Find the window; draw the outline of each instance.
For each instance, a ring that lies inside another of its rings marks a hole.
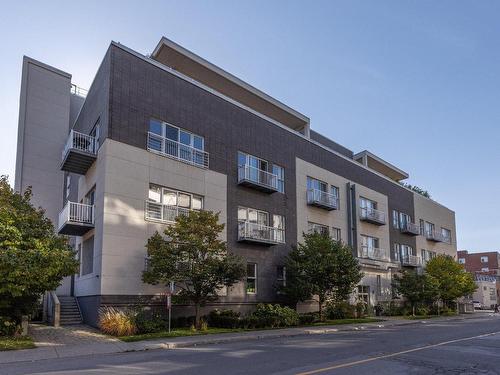
[[[94,187],[86,194],[84,199],[84,203],[90,205],[94,205],[95,201],[95,187]]]
[[[378,248],[379,243],[379,239],[374,237],[363,235],[361,235],[362,245],[364,247],[366,247],[370,249]]]
[[[246,293],[249,294],[256,294],[257,292],[257,264],[253,263],[248,263],[247,266]]]
[[[308,191],[310,189],[316,190],[327,193],[329,192],[328,189],[328,184],[322,181],[315,179],[311,177],[307,177],[307,187]]]
[[[173,222],[179,214],[187,214],[188,210],[203,210],[203,198],[204,197],[168,188],[153,184],[150,184],[148,195],[148,200],[146,204],[146,218],[160,220],[169,222]]]
[[[381,275],[377,275],[376,278],[376,294],[377,296],[381,296],[382,294]]]
[[[392,211],[393,219],[393,226],[395,229],[399,229],[399,212],[395,210]]]
[[[159,120],[151,119],[149,124],[148,149],[161,152],[167,155],[196,164],[205,165],[206,163],[204,151],[204,138],[200,136]]]
[[[464,258],[459,258],[458,261],[459,264],[465,264],[466,263],[466,259]]]
[[[277,184],[278,192],[284,193],[284,182],[285,184],[284,177],[284,168],[275,164],[273,164],[273,166],[272,173],[277,176]]]
[[[94,235],[86,240],[84,240],[81,249],[81,276],[89,274],[93,272],[94,244]]]
[[[401,245],[401,253],[402,257],[408,259],[410,255],[415,255],[414,252],[413,247],[408,245],[402,244]]]
[[[489,261],[489,260],[488,256],[481,256],[481,263],[488,263]]]
[[[331,194],[338,199],[340,198],[339,188],[335,186],[332,185],[330,188],[331,190]]]
[[[311,233],[315,232],[316,233],[324,234],[325,235],[329,235],[329,227],[324,225],[311,222],[308,222],[308,231]]]
[[[425,234],[432,234],[434,231],[434,224],[426,221],[425,220],[424,225]]]
[[[285,242],[285,217],[281,215],[278,215],[274,214],[273,217],[273,227],[279,229],[279,230],[274,231],[276,237],[275,240],[279,242]]]
[[[358,299],[366,305],[369,305],[370,303],[370,287],[368,286],[363,285],[359,285],[357,289],[358,295]]]
[[[94,125],[94,126],[91,132],[90,131],[90,136],[94,137],[95,141],[94,148],[94,152],[97,152],[100,146],[100,117],[99,117]]]
[[[341,230],[340,228],[332,227],[331,236],[334,240],[339,241],[341,241]]]
[[[246,221],[248,222],[266,226],[269,226],[269,215],[267,212],[245,207],[238,207],[238,221]]]
[[[425,235],[425,229],[424,220],[420,219],[419,223],[420,229],[420,235]]]
[[[401,212],[399,214],[399,224],[400,228],[405,228],[409,222],[410,224],[411,222],[411,216],[405,213]]]
[[[71,188],[71,175],[69,174],[67,174],[66,179],[66,192],[65,196],[67,200],[68,199],[70,194]]]
[[[276,278],[277,280],[277,285],[278,287],[282,287],[286,286],[286,267],[284,266],[277,266],[276,270],[277,272]]]
[[[447,243],[451,244],[451,231],[445,228],[441,228],[441,232],[444,238],[444,241]]]
[[[494,288],[490,288],[490,299],[494,299],[496,296],[496,289]]]
[[[399,261],[400,259],[400,255],[401,251],[400,248],[400,244],[395,242],[393,248],[394,260]]]
[[[366,198],[361,197],[360,200],[360,207],[364,210],[369,211],[377,209],[377,202],[370,200]]]
[[[427,262],[436,257],[436,252],[428,250],[423,249],[421,250],[422,258],[423,262]]]
[[[481,268],[481,272],[489,272],[489,268],[487,267],[483,268]]]

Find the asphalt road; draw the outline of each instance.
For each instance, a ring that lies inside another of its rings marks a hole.
[[[0,365],[0,374],[197,374],[259,374],[299,374],[303,375],[328,374],[500,374],[500,315],[489,317],[483,317],[458,321],[439,322],[431,320],[424,324],[386,328],[372,328],[360,331],[346,332],[278,339],[262,340],[188,348],[102,355]]]

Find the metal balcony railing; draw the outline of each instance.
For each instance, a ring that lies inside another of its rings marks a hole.
[[[262,243],[271,245],[276,244],[285,243],[285,233],[284,229],[277,228],[260,224],[250,222],[246,221],[240,221],[238,224],[238,241],[245,241]]]
[[[404,233],[412,235],[419,235],[420,233],[420,228],[417,224],[410,222],[405,222],[407,223],[403,223],[400,228],[401,232]]]
[[[422,264],[421,259],[419,256],[414,255],[410,255],[402,254],[401,257],[401,261],[402,265],[407,266],[412,266],[416,267],[421,265]]]
[[[71,130],[62,153],[62,160],[64,160],[70,150],[75,150],[91,154],[96,154],[95,145],[95,138],[89,135],[78,132],[74,130]]]
[[[88,92],[88,90],[80,87],[74,84],[71,84],[70,93],[84,98],[87,96]]]
[[[145,204],[145,219],[149,220],[167,223],[173,223],[179,215],[189,215],[190,209],[180,207],[176,206],[166,205],[161,203],[146,201]]]
[[[75,235],[81,235],[85,233],[89,230],[94,227],[95,218],[94,215],[94,205],[71,202],[68,201],[60,213],[58,219],[58,232],[62,234]]]
[[[365,207],[361,207],[360,210],[360,220],[366,221],[377,225],[383,225],[386,223],[385,212],[373,208]]]
[[[438,242],[447,242],[448,240],[448,238],[439,231],[435,230],[427,230],[429,231],[425,231],[425,235],[426,239],[431,241]]]
[[[269,192],[273,192],[278,191],[278,176],[274,174],[249,165],[248,164],[238,165],[238,183],[244,185],[255,187],[255,188]]]
[[[209,168],[209,153],[170,139],[161,136],[150,132],[148,132],[147,143],[147,147],[148,151],[156,153],[163,156],[175,159],[198,167],[205,168]]]
[[[357,255],[361,258],[364,258],[382,261],[389,261],[390,257],[389,252],[385,249],[378,248],[372,247],[366,245],[362,245],[360,248],[359,255]]]
[[[307,204],[312,205],[330,210],[338,209],[339,205],[339,200],[336,195],[316,189],[307,189]]]

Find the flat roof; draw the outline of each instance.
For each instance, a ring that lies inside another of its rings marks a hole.
[[[307,133],[310,121],[308,117],[291,108],[231,74],[181,46],[163,36],[151,55],[151,58],[221,93],[230,98],[243,104],[248,107],[269,117],[296,131]]]
[[[370,168],[375,170],[396,181],[400,181],[408,178],[409,174],[390,163],[384,160],[372,153],[367,150],[358,153],[353,156],[353,159]]]

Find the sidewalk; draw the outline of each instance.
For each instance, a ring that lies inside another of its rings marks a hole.
[[[479,318],[485,316],[481,314],[471,314],[451,317],[435,318],[428,320],[410,320],[398,318],[384,317],[382,322],[312,327],[302,327],[255,331],[170,338],[165,338],[127,343],[123,342],[118,339],[103,335],[93,328],[84,325],[68,326],[56,328],[49,326],[34,324],[30,326],[30,333],[34,339],[37,348],[33,349],[0,352],[0,364],[7,363],[48,359],[73,357],[80,356],[160,349],[169,349],[251,340],[268,339],[320,334],[328,334],[345,331],[355,331],[370,328],[383,328],[408,325],[422,324],[428,321],[455,321],[473,318]]]

